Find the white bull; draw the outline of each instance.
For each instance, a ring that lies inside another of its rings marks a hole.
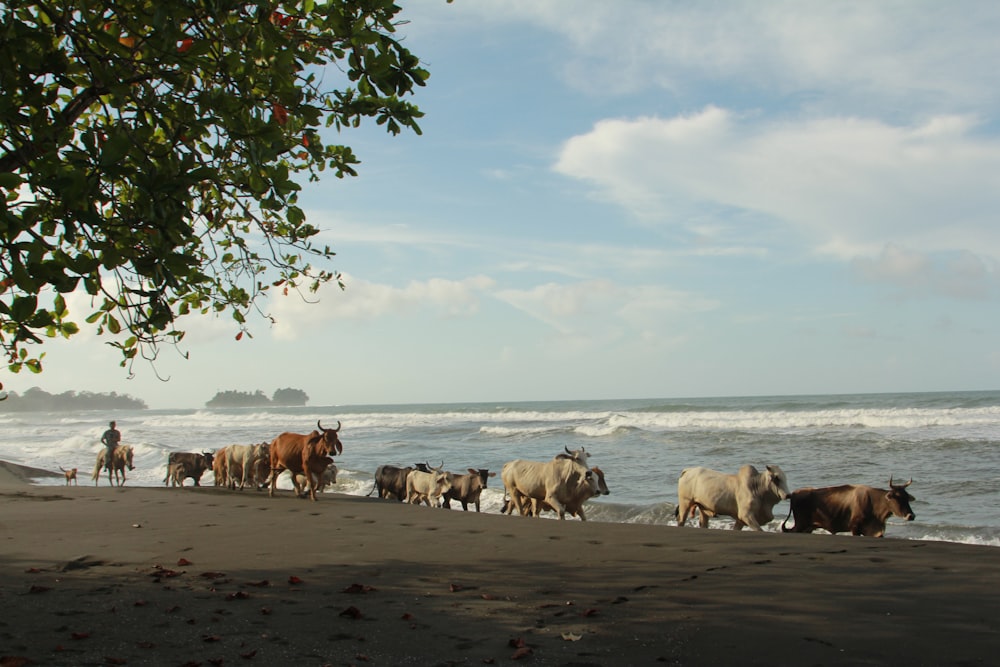
[[[781,468],[775,465],[768,465],[763,473],[750,465],[743,465],[736,474],[728,474],[701,467],[683,469],[678,481],[678,503],[676,515],[679,526],[683,526],[695,507],[700,511],[699,524],[707,529],[710,517],[721,515],[730,516],[735,520],[734,529],[739,530],[746,526],[758,531],[762,530],[761,525],[770,522],[773,518],[772,510],[776,503],[789,497],[787,479]]]
[[[451,474],[442,470],[443,465],[436,468],[430,468],[430,472],[424,472],[420,470],[413,470],[406,476],[406,488],[407,502],[414,504],[425,503],[429,506],[437,506],[442,495],[451,489]]]
[[[597,479],[593,472],[575,459],[558,457],[548,462],[527,461],[519,459],[507,462],[503,467],[501,477],[507,494],[512,499],[506,511],[509,515],[515,507],[521,515],[533,514],[531,506],[536,501],[543,503],[558,513],[559,519],[563,520],[567,512],[577,515],[585,522],[583,502],[600,493]]]

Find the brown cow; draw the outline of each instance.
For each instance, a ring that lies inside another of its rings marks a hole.
[[[338,434],[342,424],[338,421],[337,429],[326,429],[318,421],[317,426],[320,430],[308,434],[282,433],[273,440],[270,446],[270,461],[269,496],[273,496],[278,476],[285,470],[289,470],[293,477],[297,474],[305,475],[308,484],[310,500],[316,501],[316,480],[314,475],[304,472],[316,468],[316,463],[309,464],[311,459],[341,454],[343,448]]]
[[[213,468],[214,453],[210,452],[199,453],[181,452],[172,452],[168,454],[167,473],[163,481],[165,485],[169,482],[178,485],[174,468],[175,464],[184,464],[185,477],[181,478],[180,486],[183,486],[183,479],[189,477],[194,479],[194,486],[200,486],[200,479],[204,472]]]
[[[894,484],[890,476],[889,490],[862,485],[844,485],[832,487],[798,489],[791,494],[789,514],[781,526],[783,532],[811,533],[815,528],[821,528],[833,534],[843,532],[874,537],[884,537],[887,518],[893,514],[910,522],[916,517],[908,503],[914,499],[905,489],[912,483],[912,479],[904,484]],[[786,521],[794,514],[794,526],[786,529]]]
[[[214,486],[228,486],[228,476],[227,453],[228,447],[222,447],[215,451],[213,459]]]
[[[468,504],[473,503],[477,512],[480,512],[480,496],[483,489],[487,487],[488,478],[497,476],[495,472],[491,472],[487,469],[478,469],[468,468],[467,474],[457,474],[449,473],[452,478],[451,488],[441,496],[443,507],[450,509],[450,501],[455,500],[460,502],[464,511],[468,511]]]

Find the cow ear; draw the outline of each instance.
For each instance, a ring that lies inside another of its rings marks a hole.
[[[495,472],[489,472],[488,475],[488,477],[495,477],[497,473]]]

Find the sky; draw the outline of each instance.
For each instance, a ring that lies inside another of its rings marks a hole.
[[[400,0],[403,41],[432,74],[412,100],[423,110],[422,135],[390,136],[372,124],[330,138],[351,146],[362,162],[357,179],[326,178],[305,188],[299,202],[337,255],[330,268],[344,273],[346,290],[328,284],[308,303],[296,295],[271,297],[262,308],[276,320],[250,319],[251,336],[238,341],[232,320],[203,317],[180,320],[187,334],[180,348],[163,347],[154,365],[136,362],[130,378],[116,351],[90,332],[44,344],[43,374],[4,375],[5,390],[118,392],[141,398],[152,408],[198,408],[220,391],[304,389],[313,405],[598,399],[997,389],[1000,385],[1000,43],[1000,4],[993,2],[676,2],[656,0]]]

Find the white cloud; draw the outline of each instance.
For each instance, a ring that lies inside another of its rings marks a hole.
[[[1000,142],[975,135],[975,124],[969,117],[936,117],[918,125],[899,127],[877,121],[849,117],[815,120],[761,122],[710,106],[696,115],[612,120],[597,123],[589,133],[567,140],[555,165],[557,172],[592,183],[600,193],[646,221],[681,225],[715,207],[753,212],[811,239],[818,250],[865,248],[872,253],[888,242],[903,241],[920,251],[970,249],[1000,257],[1000,238],[995,212],[1000,209]],[[738,237],[754,239],[761,229],[745,225]]]
[[[930,295],[966,299],[982,299],[997,295],[1000,291],[1000,274],[996,262],[989,263],[981,257],[966,251],[948,254],[941,257],[920,253],[889,243],[877,257],[857,257],[851,264],[854,275],[863,281],[895,287],[903,296],[925,296]]]
[[[285,296],[272,297],[270,312],[275,319],[274,338],[282,340],[296,340],[305,330],[335,322],[372,320],[385,316],[403,316],[430,312],[439,317],[458,317],[472,315],[478,310],[481,294],[493,286],[495,281],[485,276],[475,276],[460,280],[450,280],[435,278],[423,281],[413,281],[402,287],[374,283],[344,275],[346,288],[343,292],[330,289],[323,290],[320,295],[302,296],[292,292]]]
[[[702,3],[627,0],[582,2],[578,0],[479,0],[474,3],[457,3],[431,15],[489,25],[489,21],[533,25],[564,39],[553,40],[567,77],[575,86],[599,94],[631,94],[657,87],[679,95],[704,84],[724,85],[734,91],[753,89],[781,95],[795,94],[814,107],[849,104],[855,107],[896,106],[901,99],[920,100],[922,106],[959,105],[963,110],[998,101],[993,84],[993,65],[1000,56],[1000,46],[995,38],[1000,8],[995,2],[969,2],[958,5],[907,2],[851,3],[752,2]],[[428,27],[417,21],[414,31]]]
[[[523,290],[506,289],[497,292],[497,297],[549,326],[562,336],[595,339],[608,338],[610,333],[626,330],[633,332],[668,331],[672,319],[681,315],[712,310],[718,307],[718,303],[695,295],[657,286],[632,286],[620,285],[607,280],[593,280],[567,284],[550,283]]]

